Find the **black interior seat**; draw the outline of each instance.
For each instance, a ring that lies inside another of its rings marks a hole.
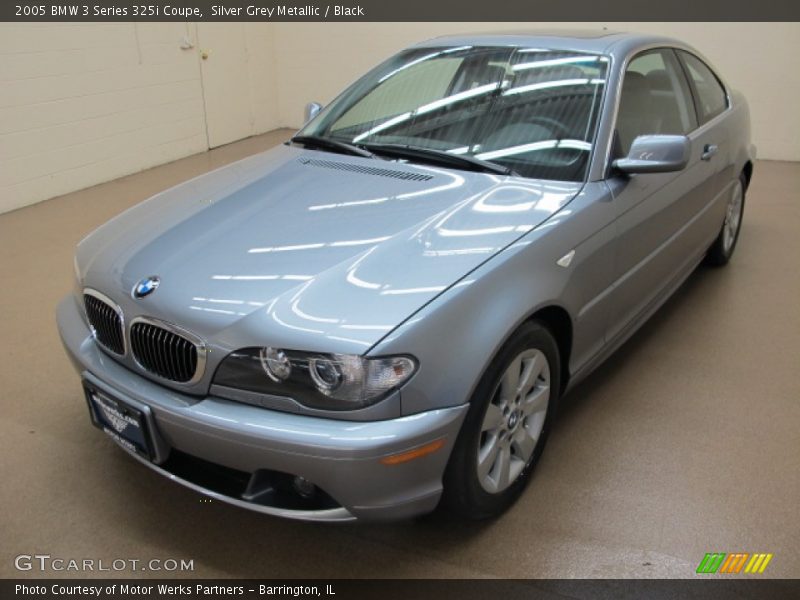
[[[623,83],[617,122],[617,133],[621,151],[624,156],[629,152],[631,144],[637,136],[646,134],[657,133],[658,126],[653,117],[654,112],[651,105],[652,97],[646,77],[642,74],[634,71],[626,73]]]
[[[668,134],[684,134],[684,129],[673,84],[666,70],[661,69],[648,72],[646,78],[653,104],[653,110],[658,116],[658,129],[653,133]]]

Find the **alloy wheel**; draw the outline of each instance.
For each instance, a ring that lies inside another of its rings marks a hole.
[[[480,483],[484,490],[493,494],[501,492],[513,484],[530,462],[543,428],[550,397],[550,366],[544,353],[540,350],[533,348],[521,352],[510,364],[504,373],[487,408],[481,427],[477,456],[477,470]]]
[[[726,254],[730,253],[737,236],[741,221],[743,198],[744,196],[741,181],[736,181],[727,206],[725,219],[723,226],[723,249]]]

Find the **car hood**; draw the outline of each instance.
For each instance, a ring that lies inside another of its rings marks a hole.
[[[85,286],[99,290],[121,304],[127,317],[146,315],[175,323],[221,346],[230,348],[267,343],[289,348],[362,353],[445,289],[558,211],[578,193],[582,184],[533,180],[346,156],[282,146],[213,171],[166,191],[116,217],[82,241],[78,249],[78,272]],[[139,279],[155,275],[162,280],[152,295],[134,301],[130,292]]]

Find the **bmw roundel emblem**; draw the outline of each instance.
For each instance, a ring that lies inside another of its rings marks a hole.
[[[157,276],[150,276],[139,281],[133,288],[133,296],[136,298],[143,298],[149,295],[156,290],[160,283],[160,278]]]

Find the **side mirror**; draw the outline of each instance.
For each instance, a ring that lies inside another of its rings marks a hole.
[[[691,147],[688,137],[681,135],[644,135],[636,137],[631,146],[628,156],[614,161],[613,166],[620,171],[630,174],[659,173],[673,172],[683,170],[689,162]]]
[[[304,124],[308,123],[312,119],[321,111],[323,107],[320,103],[315,102],[311,102],[306,105],[305,110],[305,119]]]

